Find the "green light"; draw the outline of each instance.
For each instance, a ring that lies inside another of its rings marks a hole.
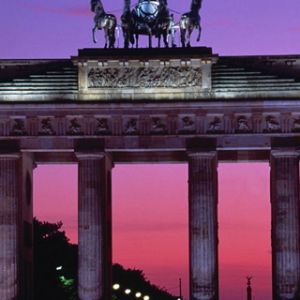
[[[59,279],[62,284],[67,287],[72,286],[74,283],[74,279],[67,279],[63,276],[60,276]]]

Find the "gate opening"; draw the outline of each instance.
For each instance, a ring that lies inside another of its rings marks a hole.
[[[133,268],[142,270],[150,281],[157,286],[166,290],[173,295],[179,295],[179,277],[182,281],[184,299],[188,299],[188,212],[187,189],[187,164],[173,164],[143,165],[116,165],[113,171],[113,255],[114,263],[119,263],[126,268]]]
[[[253,288],[253,299],[260,300],[267,300],[272,299],[271,250],[271,219],[270,188],[270,171],[268,163],[219,163],[218,171],[219,181],[219,273],[220,299],[225,300],[230,300],[234,299],[239,300],[246,299],[246,290],[247,276],[252,276]]]

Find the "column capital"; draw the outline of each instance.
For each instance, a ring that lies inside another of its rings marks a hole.
[[[90,160],[101,159],[111,156],[108,153],[104,152],[75,152],[76,158],[79,160]]]
[[[187,156],[189,159],[194,158],[194,159],[201,158],[213,159],[213,158],[217,157],[217,151],[215,150],[194,150],[190,151],[187,151]]]
[[[270,153],[271,157],[277,158],[282,157],[292,157],[296,158],[299,157],[300,153],[299,150],[291,148],[285,148],[287,149],[282,148],[280,149],[272,149]]]
[[[8,153],[1,153],[0,151],[0,160],[3,159],[8,159],[13,160],[20,159],[21,157],[21,153],[16,152]]]

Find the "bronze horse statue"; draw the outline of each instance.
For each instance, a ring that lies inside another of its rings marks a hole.
[[[139,0],[138,4],[131,11],[130,4],[130,0],[124,0],[124,11],[121,17],[124,40],[124,47],[128,48],[130,42],[132,44],[136,43],[136,48],[140,47],[139,46],[139,35],[147,35],[149,40],[149,48],[152,48],[152,37],[153,35],[158,38],[160,47],[160,40],[162,35],[164,41],[165,47],[168,47],[168,37],[170,33],[175,32],[169,28],[174,25],[174,22],[169,14],[169,11],[167,7],[167,0]],[[172,41],[174,40],[172,37]]]
[[[115,32],[117,24],[117,20],[115,16],[111,14],[107,14],[105,11],[103,6],[101,0],[91,0],[91,11],[95,13],[94,22],[95,24],[92,31],[93,35],[93,40],[95,44],[97,41],[95,36],[96,30],[104,30],[105,40],[105,44],[104,48],[114,48],[115,44]]]
[[[158,46],[160,49],[161,37],[162,37],[164,42],[165,48],[169,48],[169,44],[168,40],[170,33],[172,38],[171,44],[172,42],[172,47],[176,47],[175,42],[175,34],[174,25],[175,27],[174,17],[172,13],[171,16],[167,7],[167,0],[165,0],[160,2],[161,4],[160,9],[156,23],[154,27],[154,31],[155,35],[158,39]]]
[[[134,44],[134,21],[133,16],[131,12],[131,5],[130,0],[124,0],[124,8],[123,13],[121,16],[121,25],[123,33],[124,43],[124,48],[128,48],[129,46],[129,44]]]
[[[200,17],[199,13],[200,7],[201,9],[202,0],[192,0],[191,7],[190,11],[182,15],[179,23],[180,29],[181,41],[182,47],[191,47],[190,43],[191,35],[194,29],[198,29],[197,43],[198,42],[200,41],[201,33]]]

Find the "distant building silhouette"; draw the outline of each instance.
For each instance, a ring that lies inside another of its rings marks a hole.
[[[252,277],[247,277],[247,300],[252,300],[252,292],[251,281]]]

